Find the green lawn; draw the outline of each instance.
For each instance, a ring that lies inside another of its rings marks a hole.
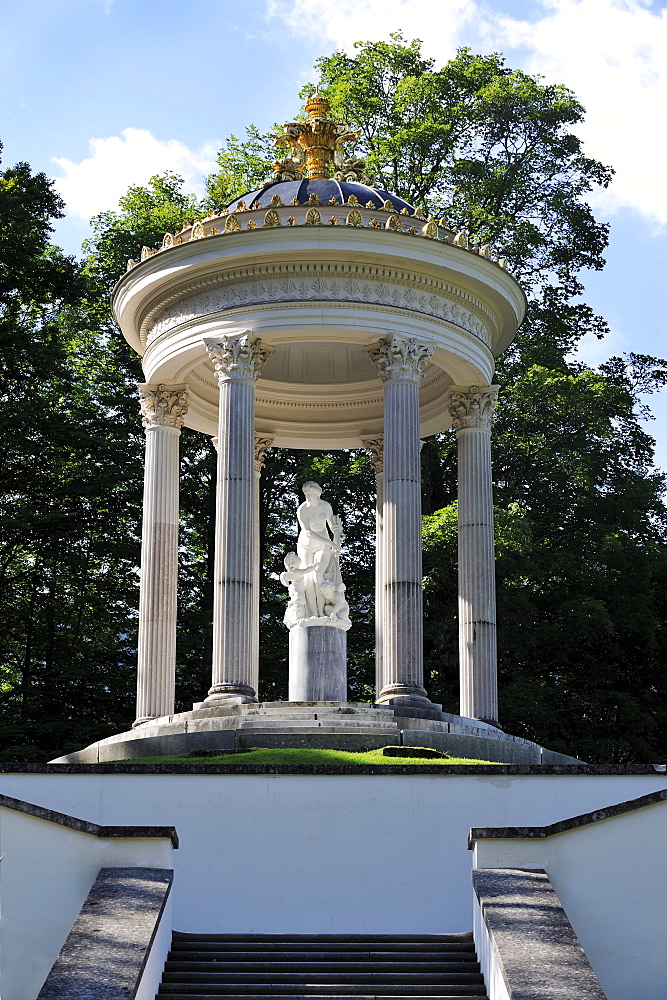
[[[364,752],[356,752],[327,749],[291,749],[253,749],[242,752],[221,753],[215,756],[170,755],[157,757],[145,757],[123,762],[140,765],[153,763],[168,764],[222,764],[230,766],[243,765],[386,765],[392,766],[418,765],[483,765],[494,763],[482,760],[451,757],[434,758],[428,757],[396,757],[384,756],[381,749]]]

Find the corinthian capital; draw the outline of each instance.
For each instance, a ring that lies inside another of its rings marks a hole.
[[[146,384],[138,384],[138,389],[143,426],[147,428],[151,426],[165,426],[181,428],[188,408],[187,389],[185,385],[168,385],[161,383],[156,385]]]
[[[255,454],[254,465],[256,473],[260,473],[264,465],[265,460],[268,453],[272,448],[274,439],[273,437],[267,437],[255,434]]]
[[[449,411],[453,419],[453,426],[457,431],[467,428],[475,428],[490,429],[493,423],[495,406],[497,401],[499,387],[494,385],[485,387],[469,386],[451,386],[450,395]]]
[[[434,348],[421,343],[415,339],[408,339],[393,334],[367,349],[369,357],[374,364],[382,381],[401,380],[419,382],[427,362],[433,353]]]
[[[239,335],[224,336],[214,341],[205,341],[207,351],[217,375],[219,383],[232,379],[244,379],[256,381],[260,374],[263,366],[273,349],[262,345],[261,341],[254,339],[252,333],[244,333]]]
[[[382,475],[383,469],[384,435],[381,434],[373,438],[362,439],[362,445],[365,450],[369,451],[371,455],[371,459],[376,475]]]

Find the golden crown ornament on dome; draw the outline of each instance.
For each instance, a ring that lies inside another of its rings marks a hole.
[[[305,108],[309,119],[305,122],[293,122],[285,123],[283,132],[276,137],[276,146],[289,145],[292,151],[292,157],[278,161],[274,165],[275,176],[272,181],[295,180],[305,177],[309,179],[327,179],[333,177],[338,180],[368,183],[364,173],[365,165],[363,160],[344,158],[344,145],[357,142],[360,133],[355,131],[347,124],[335,122],[327,117],[331,105],[323,94],[315,93],[306,103]]]

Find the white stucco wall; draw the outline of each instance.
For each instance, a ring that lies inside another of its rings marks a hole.
[[[174,854],[173,919],[175,929],[183,931],[259,933],[418,933],[467,931],[473,927],[470,881],[473,854],[466,849],[469,829],[474,826],[541,825],[667,787],[667,775],[624,776],[426,775],[125,775],[93,774],[1,774],[0,792],[104,824],[175,825],[181,846]]]
[[[475,849],[475,866],[481,868],[544,868],[609,1000],[664,1000],[667,995],[667,802],[663,802],[544,839],[480,840]]]
[[[0,806],[0,972],[0,994],[3,1000],[34,1000],[38,993],[71,929],[101,867],[147,867],[172,868],[172,845],[168,839],[102,839]],[[85,807],[82,802],[78,814],[85,819]]]

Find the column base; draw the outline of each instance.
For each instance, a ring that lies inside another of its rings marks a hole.
[[[132,724],[133,729],[148,722],[152,721],[158,718],[160,716],[154,715],[149,716],[145,716],[137,718]]]
[[[255,690],[248,685],[240,684],[235,685],[229,684],[221,684],[219,685],[214,685],[209,691],[206,699],[202,704],[207,707],[229,701],[245,703],[255,703],[258,701]]]
[[[426,708],[431,707],[432,703],[428,697],[426,691],[421,685],[401,684],[388,685],[383,688],[377,700],[377,704],[390,704],[395,703],[408,705],[420,708]]]

